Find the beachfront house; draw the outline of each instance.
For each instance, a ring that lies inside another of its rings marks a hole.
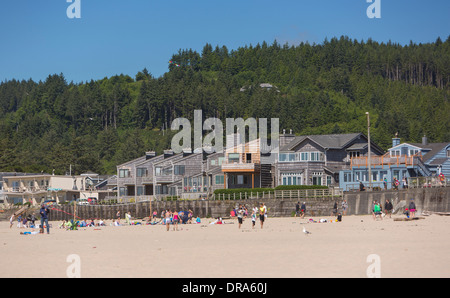
[[[325,185],[331,187],[338,187],[340,179],[340,171],[350,167],[351,158],[356,157],[366,157],[368,154],[368,138],[362,133],[296,136],[291,133],[287,135],[284,130],[280,137],[280,147],[275,169],[277,181],[277,185]],[[381,156],[384,152],[380,147],[371,141],[371,156]]]
[[[272,170],[271,172],[272,162],[265,154],[261,154],[261,139],[257,139],[246,142],[240,142],[239,134],[234,134],[227,136],[227,144],[233,144],[224,149],[224,157],[221,168],[224,177],[223,180],[223,188],[231,189],[234,188],[268,188],[273,187]],[[231,138],[235,141],[230,142]]]
[[[220,183],[220,177],[215,177],[219,174],[220,165],[223,158],[219,153],[206,154],[203,150],[197,149],[192,152],[191,149],[185,149],[183,152],[175,154],[173,150],[164,150],[163,154],[158,155],[153,151],[149,151],[143,156],[117,166],[117,194],[119,201],[142,200],[147,200],[160,197],[175,196],[185,198],[193,198],[206,197],[210,191],[210,187],[217,179]]]
[[[427,137],[423,137],[422,143],[400,143],[400,138],[396,137],[392,139],[392,146],[384,155],[372,157],[370,161],[365,157],[358,156],[352,157],[350,169],[341,171],[340,176],[340,185],[343,190],[359,189],[359,180],[367,186],[371,186],[377,189],[383,189],[402,188],[407,187],[416,182],[418,177],[438,177],[442,172],[445,177],[450,177],[450,143],[429,143]],[[369,163],[370,162],[371,179],[369,182]]]
[[[72,200],[93,198],[98,199],[98,192],[94,187],[90,187],[92,181],[98,181],[97,173],[92,175],[86,174],[80,175],[73,175],[75,176],[65,175],[37,174],[29,175],[12,175],[3,177],[3,194],[6,198],[7,203],[12,204],[20,203],[24,204],[28,202],[33,205],[41,204],[46,200],[55,200],[58,205]]]

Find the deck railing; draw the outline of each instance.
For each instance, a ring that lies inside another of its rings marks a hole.
[[[410,156],[406,155],[391,156],[388,154],[381,156],[371,156],[371,166],[382,166],[386,165],[391,166],[397,165],[396,166],[402,165],[411,166],[418,165],[422,157],[421,154],[418,154]],[[352,157],[350,161],[350,167],[368,167],[368,156],[362,157]]]
[[[214,194],[211,199],[214,200],[234,200],[257,199],[277,199],[281,200],[286,199],[302,199],[313,198],[338,197],[342,196],[342,191],[339,189],[329,188],[327,189],[309,189],[287,190],[260,191],[255,191],[243,192],[223,194]]]

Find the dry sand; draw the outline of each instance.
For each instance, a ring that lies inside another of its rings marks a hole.
[[[72,263],[67,261],[68,256],[74,254],[79,256],[81,277],[118,277],[237,278],[257,278],[346,277],[365,278],[369,267],[376,266],[368,257],[373,254],[379,256],[379,272],[381,277],[450,277],[450,216],[431,215],[419,220],[409,221],[397,221],[388,218],[374,221],[371,216],[344,216],[342,222],[309,223],[307,218],[268,218],[262,230],[257,222],[255,229],[251,229],[251,220],[246,218],[240,231],[236,219],[224,220],[228,224],[210,226],[211,219],[203,219],[201,224],[178,225],[178,231],[167,231],[164,225],[109,226],[94,228],[80,228],[76,231],[68,231],[56,228],[60,222],[52,222],[51,234],[21,235],[19,231],[30,231],[30,229],[9,228],[9,222],[0,222],[1,243],[0,254],[1,277],[67,277],[67,270]],[[302,231],[304,226],[311,235],[305,235]],[[329,220],[333,217],[322,217]],[[313,217],[317,221],[321,218]]]

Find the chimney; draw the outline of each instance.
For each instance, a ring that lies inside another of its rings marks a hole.
[[[156,152],[154,151],[147,151],[145,154],[145,156],[146,160],[147,160],[156,156]]]
[[[287,134],[285,133],[285,129],[283,129],[283,134],[279,135],[279,146],[281,147],[291,142],[295,137],[294,133],[293,135],[292,133],[292,129],[291,129],[289,134]]]
[[[428,145],[428,139],[425,134],[422,138],[422,145]]]
[[[192,154],[192,149],[190,148],[187,148],[183,149],[183,157],[185,157],[191,154]]]
[[[397,133],[396,135],[393,139],[392,137],[392,147],[394,147],[400,144],[400,138],[397,137]]]
[[[174,155],[174,151],[172,150],[164,150],[163,152],[164,156],[164,160],[165,159]]]

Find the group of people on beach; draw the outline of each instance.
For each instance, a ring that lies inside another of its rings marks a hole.
[[[372,211],[373,219],[375,220],[378,218],[383,219],[383,217],[387,217],[391,218],[391,216],[393,212],[393,205],[391,201],[387,199],[386,200],[384,205],[384,209],[383,208],[380,202],[374,200],[372,206]],[[415,215],[416,210],[416,206],[414,200],[415,199],[411,199],[409,205],[405,210],[403,213],[407,218],[414,217]]]
[[[42,205],[39,212],[40,216],[40,221],[41,221],[40,225],[35,223],[36,217],[34,213],[27,216],[24,214],[19,214],[13,213],[10,217],[10,227],[11,229],[14,223],[14,219],[17,217],[18,224],[17,225],[18,228],[32,228],[30,229],[38,228],[41,230],[34,234],[43,234],[45,228],[48,235],[50,232],[50,225],[48,221],[48,215],[50,211],[49,206]],[[30,232],[21,232],[21,234],[30,234]]]
[[[254,229],[256,224],[257,216],[259,216],[260,226],[261,230],[263,228],[264,222],[266,219],[268,210],[265,204],[266,203],[260,203],[259,207],[256,206],[252,208],[251,218],[252,224],[252,229]],[[248,214],[248,210],[246,206],[247,205],[242,205],[240,203],[238,209],[234,209],[231,213],[232,216],[237,216],[238,222],[238,228],[240,229],[243,223],[245,218],[247,218]]]
[[[63,220],[61,224],[59,226],[60,229],[71,230],[75,229],[79,227],[95,227],[106,226],[106,225],[103,219],[101,219],[96,223],[94,219],[86,220],[88,219],[82,219],[84,220],[74,222],[73,220]]]

